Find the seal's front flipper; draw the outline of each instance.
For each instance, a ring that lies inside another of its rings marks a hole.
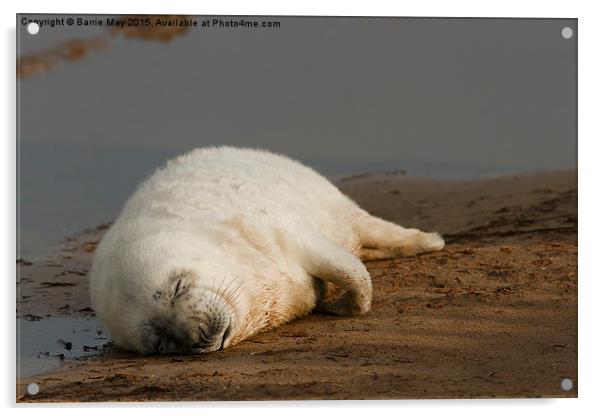
[[[352,253],[334,243],[318,233],[314,233],[311,237],[299,243],[298,248],[302,265],[307,273],[315,277],[332,283],[343,289],[344,293],[335,302],[320,306],[318,310],[337,315],[353,315],[362,314],[370,310],[372,295],[372,286],[370,276],[363,263]]]

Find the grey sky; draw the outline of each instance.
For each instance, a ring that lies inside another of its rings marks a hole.
[[[576,31],[576,20],[375,18],[352,18],[280,17],[280,29],[195,29],[167,44],[118,37],[110,49],[94,52],[86,60],[58,66],[48,73],[20,80],[20,139],[26,143],[68,143],[119,148],[123,146],[182,150],[210,144],[227,144],[268,148],[301,158],[378,161],[400,160],[434,164],[489,165],[517,171],[574,167],[576,155],[576,36],[569,40],[560,37],[562,27],[571,26]],[[35,38],[20,27],[20,52],[32,52],[78,35],[78,29],[43,29]],[[80,36],[90,36],[99,29],[79,31]]]

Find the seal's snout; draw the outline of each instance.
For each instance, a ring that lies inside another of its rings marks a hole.
[[[218,326],[214,326],[207,329],[201,328],[199,330],[199,334],[198,341],[193,343],[191,347],[199,352],[212,351],[224,349],[229,339],[231,332],[231,318],[226,325]]]

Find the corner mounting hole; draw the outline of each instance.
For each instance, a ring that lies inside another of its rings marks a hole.
[[[564,378],[561,383],[561,387],[564,391],[568,391],[572,390],[573,386],[573,383],[571,379],[567,378]]]
[[[30,383],[27,387],[27,393],[30,395],[35,395],[39,393],[40,388],[38,384],[36,383]]]
[[[36,23],[34,22],[32,22],[27,25],[27,29],[28,33],[32,35],[36,35],[39,31],[40,30],[40,26]]]
[[[573,31],[571,27],[563,27],[561,31],[561,36],[565,39],[571,39],[573,36]]]

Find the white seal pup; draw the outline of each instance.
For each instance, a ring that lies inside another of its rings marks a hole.
[[[363,314],[370,309],[372,293],[371,278],[360,258],[380,258],[411,255],[441,249],[445,243],[438,234],[405,228],[370,215],[312,169],[283,156],[257,150],[223,147],[197,149],[170,161],[139,186],[97,248],[90,274],[92,305],[101,323],[110,334],[116,346],[146,354],[173,352],[189,353],[215,351],[235,344],[255,334],[309,313],[318,305],[324,312],[341,315]],[[320,304],[325,282],[333,283],[345,291],[333,304]]]

